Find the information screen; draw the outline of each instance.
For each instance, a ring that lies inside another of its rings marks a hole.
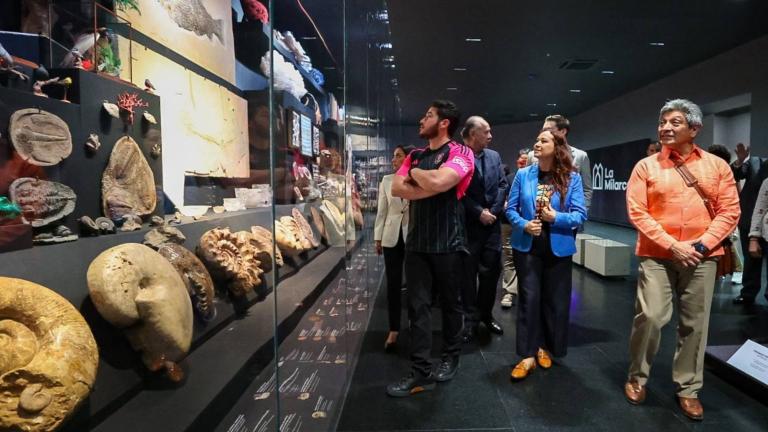
[[[312,125],[311,120],[308,116],[301,114],[301,154],[308,157],[312,157],[313,148],[313,144]]]

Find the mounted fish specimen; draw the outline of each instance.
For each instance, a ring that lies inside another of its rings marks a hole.
[[[271,256],[273,246],[275,255],[273,258],[273,262],[279,267],[284,265],[284,262],[281,251],[277,245],[273,245],[273,236],[270,230],[260,226],[251,226],[251,232],[264,246]]]
[[[181,277],[191,298],[193,307],[198,316],[205,321],[208,321],[215,317],[214,292],[214,287],[212,279],[206,268],[197,256],[189,250],[178,244],[169,242],[159,245],[157,252],[169,261]]]
[[[56,182],[35,179],[28,177],[23,177],[15,180],[9,188],[10,199],[21,207],[23,221],[35,227],[41,227],[67,216],[74,210],[76,203],[76,196],[73,190],[67,186]]]
[[[106,250],[96,257],[87,270],[87,281],[91,299],[99,313],[110,323],[123,329],[133,348],[142,353],[142,361],[150,371],[164,369],[171,380],[177,382],[183,378],[183,372],[177,364],[187,353],[191,345],[193,324],[192,304],[183,281],[172,265],[158,253],[143,245],[134,243],[126,243]]]
[[[145,234],[143,244],[157,250],[163,243],[171,243],[182,244],[185,242],[186,238],[182,232],[176,228],[171,226],[160,226],[162,227],[154,228]]]
[[[78,311],[65,299],[46,287],[24,280],[4,277],[0,277],[0,431],[54,431],[71,416],[92,390],[98,365],[98,351],[96,343],[88,325]]]
[[[50,166],[55,165],[70,155],[72,151],[72,139],[68,125],[60,117],[45,111],[33,108],[17,110],[11,117],[9,125],[10,137],[15,149],[24,160],[32,164],[40,166]]]
[[[261,263],[256,257],[259,252],[247,238],[233,233],[227,228],[215,228],[204,233],[197,248],[197,254],[205,264],[214,279],[226,283],[231,294],[235,297],[241,297],[253,291],[255,287],[261,284],[260,276],[264,272],[260,267]]]
[[[102,207],[104,214],[114,221],[118,221],[126,214],[131,213],[141,216],[148,215],[154,211],[157,201],[157,196],[153,174],[137,143],[127,135],[118,140],[112,151],[108,165],[103,174],[102,181]]]
[[[212,40],[215,35],[223,45],[224,42],[223,31],[223,23],[221,19],[213,19],[201,0],[156,0],[166,11],[172,20],[181,28],[193,32],[199,36],[205,36]]]
[[[99,137],[97,134],[91,133],[86,141],[85,145],[87,150],[90,152],[95,152],[99,149],[101,145]]]
[[[303,235],[310,243],[311,247],[315,248],[319,246],[319,243],[315,237],[311,227],[301,212],[296,208],[292,208],[292,215]]]

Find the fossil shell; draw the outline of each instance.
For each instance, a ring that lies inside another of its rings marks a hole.
[[[157,201],[157,196],[153,174],[149,165],[138,145],[132,138],[126,136],[119,139],[112,151],[108,165],[103,174],[102,181],[102,207],[104,214],[114,221],[120,220],[126,213],[133,213],[139,216],[148,215],[154,211]]]
[[[70,155],[72,151],[72,139],[68,125],[60,117],[48,112],[33,108],[17,110],[11,117],[9,127],[10,137],[16,150],[25,161],[38,166],[50,166],[55,165]]]
[[[23,220],[35,227],[41,227],[66,216],[74,210],[76,202],[76,196],[73,190],[64,184],[27,177],[23,177],[15,180],[9,187],[10,199],[21,207]]]
[[[20,279],[0,277],[0,430],[51,431],[57,429],[89,394],[95,380],[98,363],[98,348],[89,327],[78,311],[66,300],[48,288]]]
[[[156,215],[155,215],[150,218],[150,225],[155,227],[164,226],[165,224],[165,220],[162,216]]]
[[[172,265],[155,251],[141,244],[127,243],[105,250],[92,261],[87,272],[87,282],[91,298],[98,312],[110,323],[124,330],[129,341],[134,349],[142,352],[142,360],[150,370],[157,370],[162,364],[172,371],[176,362],[185,356],[191,344],[193,324],[192,305],[184,283]]]
[[[315,207],[311,207],[310,210],[311,210],[312,220],[314,224],[321,236],[327,240],[327,236],[322,216],[319,210]]]
[[[93,152],[97,151],[100,147],[101,145],[99,137],[97,134],[91,133],[85,143],[86,147],[89,151]]]
[[[105,101],[102,105],[104,110],[111,116],[118,119],[120,118],[120,111],[119,107],[115,104]]]
[[[99,217],[94,221],[98,227],[101,234],[115,234],[116,230],[114,222],[110,219],[105,217]]]
[[[210,275],[203,264],[196,255],[179,244],[171,243],[164,243],[158,247],[158,253],[168,260],[173,266],[181,277],[191,298],[194,309],[203,320],[207,321],[213,318],[215,314],[214,295],[214,286]]]
[[[96,223],[91,217],[87,216],[82,216],[79,220],[81,228],[81,235],[90,236],[97,236],[100,232],[99,227]]]
[[[155,228],[146,233],[144,237],[144,245],[148,246],[156,250],[164,243],[171,243],[182,244],[185,242],[186,238],[181,231],[174,227],[170,226],[160,226],[162,227]]]
[[[251,231],[239,231],[235,233],[242,242],[247,242],[249,246],[255,248],[254,255],[260,263],[259,266],[263,273],[267,273],[271,271],[273,267],[273,262],[271,250],[271,244],[264,242],[262,238],[253,234]]]
[[[292,232],[294,236],[299,242],[302,250],[307,250],[312,248],[312,244],[308,238],[304,234],[304,233],[296,220],[291,216],[284,216],[280,218],[280,222],[288,229]]]
[[[322,204],[326,211],[332,218],[335,225],[339,227],[345,227],[345,220],[343,215],[339,209],[334,203],[329,200],[323,200]]]
[[[284,254],[291,256],[301,253],[304,249],[301,244],[301,240],[296,235],[296,233],[283,223],[282,220],[275,220],[275,236],[276,242]],[[289,217],[289,219],[293,219]]]
[[[144,112],[143,114],[143,118],[149,123],[154,125],[158,123],[157,122],[155,118],[152,114],[148,112]]]
[[[310,243],[311,247],[315,248],[319,246],[319,243],[315,237],[311,227],[301,212],[297,208],[293,208],[292,213],[293,217],[301,231],[303,235]]]
[[[120,229],[122,232],[135,231],[141,229],[142,221],[140,217],[134,214],[129,213],[123,216],[123,224]]]
[[[261,283],[259,276],[264,272],[258,267],[262,264],[255,256],[259,253],[249,238],[232,232],[227,228],[215,228],[204,233],[197,248],[197,254],[209,270],[213,278],[228,283],[229,290],[233,296],[240,297],[253,290],[253,288]]]
[[[273,236],[270,230],[260,226],[252,226],[251,231],[256,237],[267,249],[271,255],[273,244]],[[275,243],[274,249],[275,256],[273,260],[276,264],[279,267],[284,265],[284,261],[279,247]]]

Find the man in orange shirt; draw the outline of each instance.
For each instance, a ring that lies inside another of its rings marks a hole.
[[[634,166],[626,191],[629,218],[638,231],[636,254],[640,261],[634,321],[630,341],[630,368],[624,390],[627,400],[634,405],[644,402],[651,365],[659,347],[662,327],[671,320],[673,304],[678,305],[677,348],[674,356],[672,377],[677,389],[678,403],[685,415],[694,420],[703,419],[703,409],[697,397],[703,382],[704,351],[706,346],[710,310],[715,282],[717,257],[723,254],[720,244],[736,227],[740,213],[738,194],[730,167],[720,158],[700,149],[693,141],[702,127],[702,113],[698,106],[688,100],[676,99],[665,103],[660,112],[658,131],[662,151],[643,159]]]

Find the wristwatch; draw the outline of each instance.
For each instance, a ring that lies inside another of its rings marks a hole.
[[[700,253],[700,254],[705,255],[709,253],[709,249],[701,242],[697,242],[692,245],[694,249],[695,250]]]

